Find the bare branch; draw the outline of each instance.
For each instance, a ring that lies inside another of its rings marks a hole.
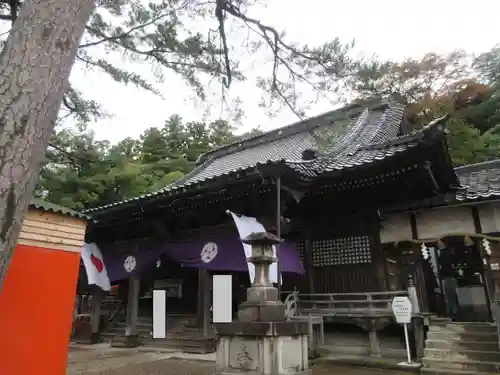
[[[223,48],[223,55],[225,64],[227,80],[223,80],[223,84],[226,88],[230,87],[232,79],[232,71],[230,63],[229,55],[229,51],[227,42],[227,38],[225,30],[225,16],[224,14],[225,10],[226,0],[217,0],[216,4],[215,15],[218,21],[219,25],[219,33],[221,40]]]

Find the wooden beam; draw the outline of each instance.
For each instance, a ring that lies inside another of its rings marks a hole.
[[[473,224],[475,229],[475,233],[481,234],[483,233],[482,226],[480,220],[479,210],[478,210],[477,206],[472,206],[471,209],[473,221]]]
[[[306,271],[308,291],[308,293],[315,293],[314,280],[314,276],[313,257],[312,250],[313,252],[312,242],[310,239],[306,239],[304,243],[304,260]]]
[[[210,275],[207,270],[202,269],[198,269],[198,298],[197,311],[196,326],[201,329],[204,337],[208,336],[208,332],[210,320],[210,291],[211,279]]]
[[[371,225],[372,236],[372,261],[375,267],[376,278],[378,285],[378,290],[383,291],[388,291],[388,284],[386,268],[386,262],[383,251],[380,236],[380,230],[381,226],[379,217],[377,217],[377,221]]]
[[[410,212],[410,228],[411,226],[412,239],[417,240],[418,240],[418,229],[417,225],[416,214],[412,212],[411,214]]]
[[[139,309],[140,280],[139,276],[133,274],[129,279],[129,288],[127,308],[127,323],[125,331],[125,336],[137,336],[137,325]]]

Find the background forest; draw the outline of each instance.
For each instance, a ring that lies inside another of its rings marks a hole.
[[[154,124],[137,139],[126,138],[117,144],[96,140],[92,131],[83,126],[78,129],[57,129],[47,151],[36,194],[52,202],[79,210],[109,203],[163,188],[193,169],[197,158],[203,153],[220,146],[260,132],[258,128],[243,134],[231,124],[222,120],[211,122],[185,122],[178,116],[172,116],[162,125]],[[429,53],[420,60],[408,59],[402,62],[380,61],[376,59],[365,60],[351,66],[350,71],[344,78],[340,92],[346,101],[359,101],[396,94],[407,105],[410,122],[414,128],[419,128],[438,115],[450,112],[449,131],[449,145],[454,163],[460,165],[492,160],[500,157],[500,87],[498,83],[500,74],[500,47],[496,47],[480,56],[471,56],[464,52],[459,51],[443,56]],[[98,106],[80,103],[80,107],[71,108],[84,119],[87,111],[94,110]]]

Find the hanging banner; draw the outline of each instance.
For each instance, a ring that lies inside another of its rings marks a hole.
[[[142,245],[134,251],[127,252],[126,249],[103,251],[108,273],[111,283],[141,272],[148,266],[152,265],[162,256],[167,260],[181,264],[185,267],[199,268],[214,271],[234,271],[245,272],[249,271],[249,265],[246,260],[246,253],[250,251],[250,246],[243,244],[240,239],[247,236],[235,230],[221,232],[213,231],[203,235],[176,241],[150,243]],[[299,274],[304,274],[304,270],[296,244],[292,242],[285,241],[280,246],[280,265],[282,273],[288,272]],[[275,262],[270,270],[274,273],[273,283],[277,278],[276,273],[277,268]],[[255,230],[263,231],[263,227],[254,226]]]
[[[243,239],[252,233],[267,232],[263,225],[259,222],[254,217],[240,216],[232,212],[230,212],[233,220],[237,228],[240,238]],[[278,282],[277,262],[270,264],[270,272],[269,276],[271,282],[276,283]],[[255,268],[253,264],[248,261],[248,269],[251,283],[253,282],[255,277]],[[246,258],[250,257],[252,248],[251,245],[245,244],[242,243],[243,248]],[[276,258],[276,248],[277,247],[273,246],[273,254]]]
[[[96,285],[105,291],[110,291],[111,289],[110,281],[101,251],[95,243],[85,243],[83,248],[81,252],[81,258],[83,262],[86,272],[89,285]]]

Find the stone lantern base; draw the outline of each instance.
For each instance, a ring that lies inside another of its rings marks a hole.
[[[255,277],[251,287],[247,289],[247,300],[240,305],[238,313],[239,321],[230,323],[221,323],[215,324],[218,339],[216,363],[218,374],[231,375],[243,374],[248,375],[302,375],[311,374],[308,365],[308,324],[304,322],[285,321],[285,306],[279,299],[278,290],[269,282],[269,265],[275,261],[272,245],[282,242],[279,238],[269,233],[253,233],[241,241],[252,246],[252,256],[246,259],[255,266]]]
[[[227,375],[239,374],[252,375],[308,375],[313,374],[308,367],[308,330],[307,323],[301,322],[246,322],[221,323],[215,325],[218,339],[217,350],[217,373]]]
[[[277,322],[284,321],[285,311],[285,305],[281,302],[274,301],[262,302],[256,302],[248,301],[243,303],[239,306],[238,315],[238,320],[241,322]]]

